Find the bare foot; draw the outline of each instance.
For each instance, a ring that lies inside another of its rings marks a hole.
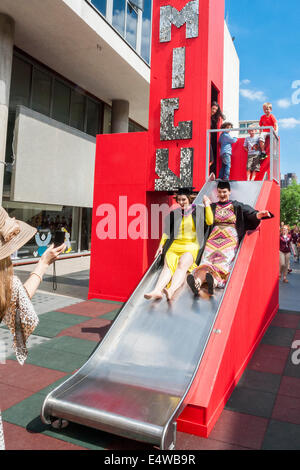
[[[209,176],[208,181],[215,181],[216,178],[214,173],[211,173]]]
[[[152,292],[144,294],[144,298],[148,300],[161,300],[163,297],[162,293],[158,291],[152,291]]]
[[[166,296],[167,297],[167,301],[171,301],[173,296],[174,292],[170,289],[165,288],[163,291],[163,292]]]

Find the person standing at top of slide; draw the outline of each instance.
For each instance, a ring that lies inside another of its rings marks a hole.
[[[273,127],[276,133],[278,133],[278,125],[277,121],[275,117],[272,113],[272,104],[270,103],[264,103],[263,106],[264,114],[260,119],[259,126],[261,127],[268,126]],[[266,148],[266,140],[269,140],[271,130],[265,129],[261,132],[260,139],[260,143],[261,155],[260,159],[263,160],[267,158],[267,155],[265,150]]]

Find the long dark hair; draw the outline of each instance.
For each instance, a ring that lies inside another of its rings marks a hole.
[[[218,102],[214,101],[211,104],[211,109],[214,105],[215,106],[218,108],[215,114],[211,116],[211,127],[213,128],[217,128],[217,125],[220,118],[223,120],[227,119],[226,118],[222,111]]]

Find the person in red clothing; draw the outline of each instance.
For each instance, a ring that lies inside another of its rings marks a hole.
[[[264,103],[263,106],[264,114],[260,119],[259,126],[261,127],[268,126],[273,127],[276,133],[278,132],[278,125],[277,121],[275,117],[272,113],[272,104],[270,103]],[[271,132],[266,129],[264,130],[263,130],[260,136],[260,143],[261,155],[260,159],[263,160],[268,157],[267,156],[266,151],[265,152],[266,144],[266,140],[269,139],[270,133]]]

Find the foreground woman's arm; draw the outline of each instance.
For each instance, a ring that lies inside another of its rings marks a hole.
[[[30,275],[26,282],[24,283],[24,287],[26,290],[30,299],[32,298],[36,291],[42,281],[43,276],[48,268],[58,257],[62,253],[66,247],[64,243],[61,246],[54,248],[54,245],[51,245],[45,252],[40,259],[36,266],[34,270]]]

